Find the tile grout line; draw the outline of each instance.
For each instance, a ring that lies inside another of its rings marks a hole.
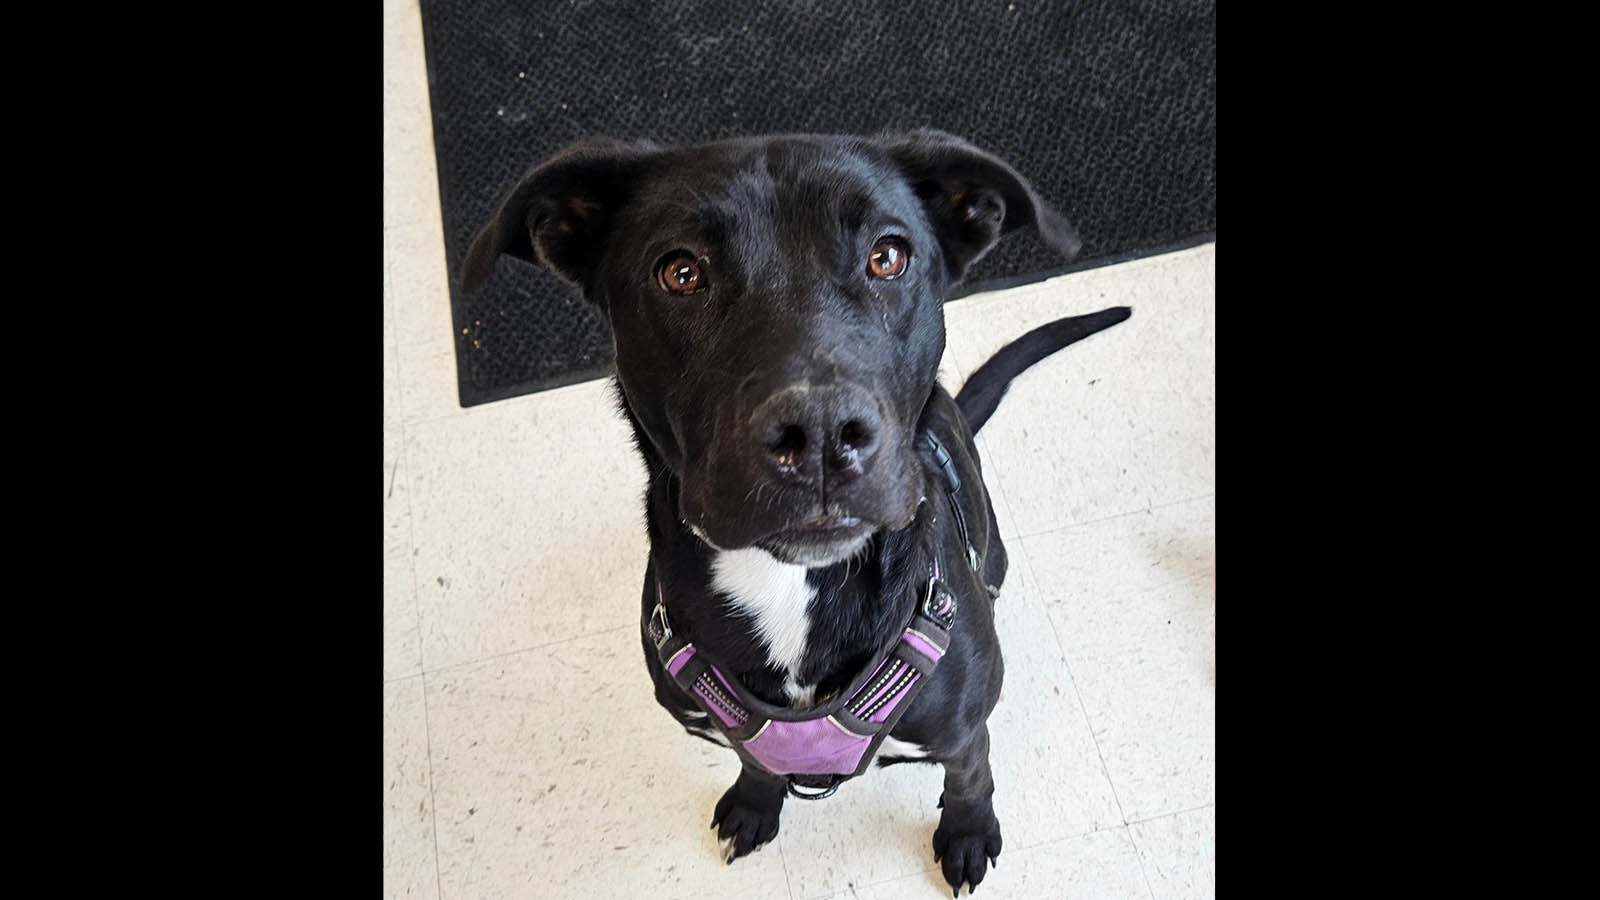
[[[457,669],[511,656],[549,648],[579,640],[613,633],[638,626],[633,623],[628,623],[555,640],[443,665],[422,671],[434,674],[443,674]]]
[[[1216,493],[1214,489],[1203,494],[1183,498],[1124,512],[1078,522],[1073,522],[1016,536],[1018,541],[1071,529],[1088,526],[1143,513],[1147,514],[1157,510],[1214,497]]]
[[[418,675],[423,694],[423,713],[426,755],[427,755],[429,807],[433,838],[433,846],[435,870],[436,896],[437,900],[443,900],[442,877],[437,829],[438,810],[435,789],[436,780],[431,757],[432,746],[431,731],[428,708],[427,672]]]
[[[1187,813],[1214,807],[1214,803],[1192,808],[1158,815],[1128,823],[1128,836],[1135,849],[1136,855],[1139,859],[1140,870],[1153,900],[1155,896],[1145,857],[1145,852],[1132,828],[1136,824],[1142,824]]]
[[[1188,808],[1157,814],[1129,822],[1129,826],[1149,823],[1162,819],[1169,818],[1209,809],[1214,809],[1216,803],[1212,802]]]
[[[795,889],[790,876],[782,845],[774,841],[775,847],[779,854],[780,864],[783,871],[786,889],[790,900],[796,900]]]
[[[1018,546],[1022,553],[1024,563],[1027,567],[1030,583],[1038,595],[1039,611],[1045,618],[1050,627],[1063,663],[1072,682],[1074,693],[1078,700],[1084,721],[1102,767],[1102,773],[1111,789],[1119,818],[1124,826],[1129,823],[1097,737],[1087,704],[1082,697],[1078,680],[1072,671],[1069,656],[1054,622],[1044,604],[1041,586],[1033,566],[1031,556],[1021,545],[1022,539],[1018,539]]]
[[[1146,886],[1147,892],[1151,900],[1155,900],[1155,895],[1153,887],[1139,843],[1130,824],[1127,828],[1127,839],[1133,847],[1135,858],[1137,859],[1142,879]]]
[[[1026,851],[1069,840],[1073,840],[1097,834],[1112,832],[1121,829],[1127,829],[1131,831],[1132,826],[1214,807],[1214,802],[1168,813],[1163,813],[1137,820],[1095,828],[1081,833],[1069,835],[1013,848],[1018,851]]]
[[[1124,823],[1104,826],[1091,829],[1080,833],[1068,835],[1014,848],[1017,852],[1030,851],[1040,848],[1046,847],[1066,841],[1077,840],[1098,834],[1109,833],[1119,830],[1125,830],[1132,827],[1128,824]]]

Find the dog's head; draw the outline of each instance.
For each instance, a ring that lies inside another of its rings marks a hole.
[[[475,289],[502,253],[540,264],[579,286],[611,324],[621,397],[650,451],[679,478],[679,515],[704,541],[723,549],[759,546],[786,561],[819,567],[848,558],[878,530],[905,528],[914,518],[924,488],[914,435],[944,348],[942,301],[949,287],[1007,231],[1029,226],[1070,259],[1080,244],[1075,232],[1008,164],[947,134],[921,131],[874,139],[827,136],[793,136],[734,140],[685,148],[607,141],[582,142],[532,170],[506,197],[496,217],[477,235],[462,266],[462,288]]]

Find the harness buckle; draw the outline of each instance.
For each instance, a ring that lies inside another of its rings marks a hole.
[[[952,625],[957,605],[957,601],[954,593],[937,573],[930,576],[926,594],[922,606],[922,611],[925,616],[932,621],[937,622],[947,629]],[[942,593],[948,599],[948,605],[942,613],[935,608],[935,597]]]
[[[787,776],[787,790],[790,795],[798,799],[813,800],[825,799],[835,793],[840,783],[844,780],[842,776],[835,774],[830,777],[830,782],[820,792],[808,794],[800,791],[794,775]]]
[[[664,605],[658,601],[649,617],[648,626],[658,652],[672,635],[672,630],[667,620]]]

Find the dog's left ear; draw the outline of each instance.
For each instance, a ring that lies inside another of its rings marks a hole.
[[[959,280],[970,265],[987,253],[1004,234],[1032,224],[1045,242],[1069,260],[1077,255],[1082,242],[1075,228],[1037,195],[1030,183],[1005,162],[949,134],[931,129],[925,129],[880,139],[920,197],[936,231],[952,277]]]
[[[477,234],[461,265],[461,286],[466,293],[474,290],[490,275],[496,259],[505,254],[545,267],[570,282],[585,286],[605,247],[613,216],[627,200],[636,171],[660,149],[652,142],[593,139],[569,146],[555,157],[531,169],[503,199],[499,211]]]

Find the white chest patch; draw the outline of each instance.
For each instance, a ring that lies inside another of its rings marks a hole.
[[[899,740],[891,736],[885,738],[878,750],[879,755],[910,757],[915,758],[925,756],[927,751],[922,745]]]
[[[817,591],[806,582],[806,567],[781,562],[760,548],[719,551],[712,563],[712,586],[737,611],[752,619],[757,633],[765,646],[769,663],[787,673],[785,689],[793,703],[802,708],[811,705],[816,685],[801,685],[798,681],[798,670],[806,649],[809,630],[808,607]]]

